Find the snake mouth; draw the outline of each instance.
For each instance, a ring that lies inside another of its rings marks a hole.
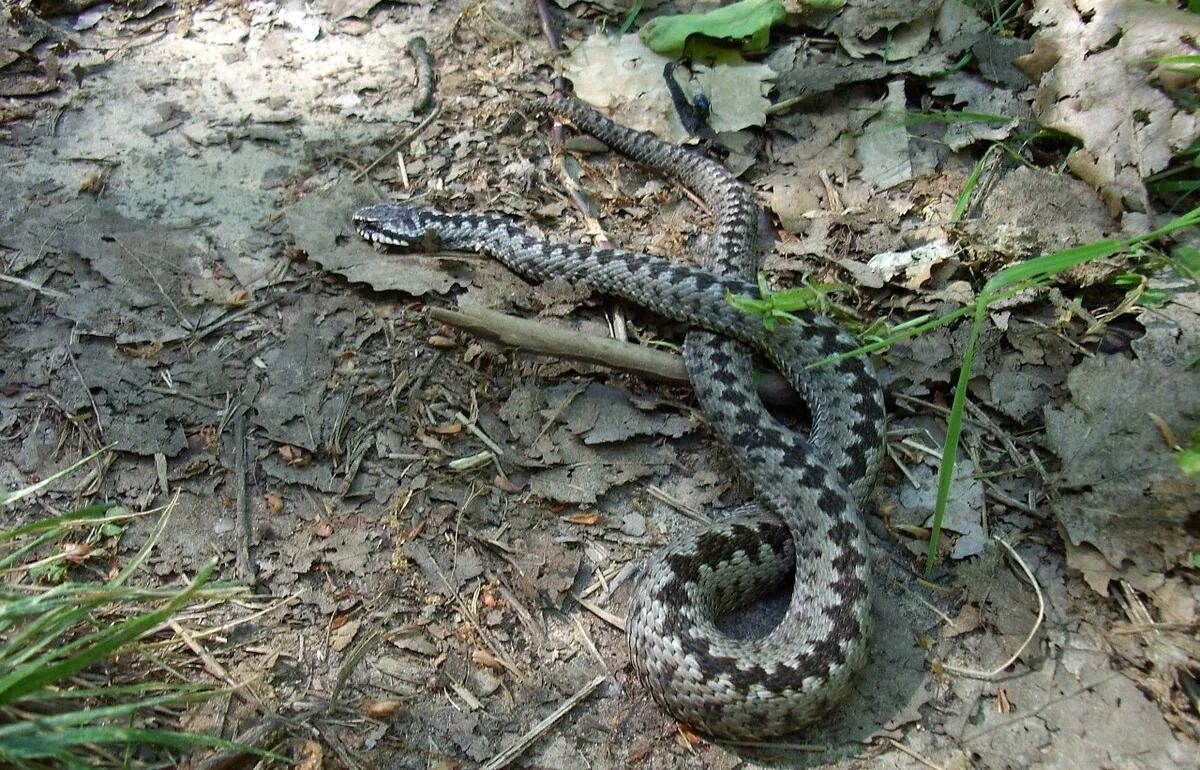
[[[395,214],[387,204],[362,208],[353,215],[353,225],[359,236],[370,242],[389,246],[407,247],[415,245],[417,241],[394,228],[388,226],[389,215]]]

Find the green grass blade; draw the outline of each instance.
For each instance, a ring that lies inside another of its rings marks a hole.
[[[118,746],[155,746],[184,750],[200,747],[220,748],[245,751],[286,761],[284,757],[253,747],[245,746],[215,736],[162,730],[100,725],[23,736],[17,740],[0,742],[0,760],[12,761],[63,757],[74,749],[97,745]]]
[[[0,705],[7,705],[48,685],[73,675],[105,659],[117,649],[163,622],[189,601],[196,592],[212,575],[216,565],[215,560],[210,560],[199,572],[191,584],[158,610],[133,617],[109,628],[91,634],[55,652],[68,657],[41,665],[27,664],[0,680]]]
[[[106,603],[101,600],[81,603],[76,601],[61,602],[55,601],[45,601],[45,610],[37,610],[38,601],[32,602],[17,602],[15,608],[10,605],[5,606],[4,612],[14,609],[22,611],[22,616],[32,616],[33,620],[11,636],[6,642],[0,656],[11,676],[16,675],[16,668],[37,655],[43,654],[41,662],[46,663],[64,652],[67,648],[56,647],[44,655],[46,649],[61,642],[61,637],[75,625],[87,621],[92,611]],[[55,593],[49,599],[54,600],[71,593],[75,586],[68,584],[50,590],[38,600]]]
[[[970,378],[976,346],[982,329],[987,307],[985,303],[977,303],[975,317],[964,353],[947,424],[947,430],[940,464],[937,495],[925,569],[925,575],[929,576],[936,561],[936,552],[940,537],[942,522],[953,480],[958,447],[965,409],[967,389]]]
[[[38,693],[37,698],[42,701],[55,701],[132,695],[143,697],[159,697],[154,693],[181,691],[185,700],[196,694],[209,694],[216,691],[212,685],[204,684],[154,681],[92,688],[81,687],[61,690],[46,690]]]
[[[116,443],[110,443],[84,458],[40,481],[30,486],[0,495],[0,507],[4,507],[39,491],[56,480],[76,470],[105,452],[115,447]]]
[[[1090,261],[1115,255],[1158,240],[1179,230],[1200,225],[1200,208],[1196,208],[1174,219],[1154,231],[1127,239],[1108,239],[1048,254],[1005,268],[994,275],[986,284],[974,306],[974,319],[955,389],[939,473],[939,484],[926,563],[927,577],[936,561],[936,553],[943,519],[955,468],[963,414],[976,344],[981,333],[988,306],[1009,292],[1042,282],[1071,267]]]
[[[69,525],[87,522],[105,523],[111,520],[118,520],[131,517],[126,515],[105,519],[104,514],[108,511],[117,507],[115,503],[98,503],[58,516],[34,521],[18,527],[0,532],[0,543],[9,542],[17,538],[34,533],[64,528]]]
[[[177,490],[176,493],[165,507],[155,526],[138,552],[126,565],[121,571],[109,584],[115,585],[121,585],[140,568],[163,533],[179,499],[179,494]]]

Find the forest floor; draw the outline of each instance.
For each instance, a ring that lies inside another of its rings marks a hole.
[[[26,2],[11,6],[0,39],[0,481],[11,491],[111,444],[90,466],[0,514],[7,526],[98,499],[153,513],[96,542],[89,565],[104,574],[141,547],[160,514],[171,518],[140,579],[180,586],[215,556],[221,578],[253,586],[244,603],[191,606],[178,620],[181,630],[226,629],[171,648],[170,669],[186,679],[239,685],[237,693],[183,710],[179,726],[234,737],[272,715],[291,721],[285,753],[324,756],[325,767],[473,767],[488,764],[564,703],[570,706],[513,761],[527,767],[1193,768],[1200,748],[1197,623],[1200,483],[1180,473],[1175,447],[1200,427],[1200,295],[1194,282],[1148,250],[1086,266],[990,308],[978,349],[936,571],[922,576],[952,393],[970,330],[969,315],[876,354],[889,409],[887,458],[869,506],[877,587],[871,661],[849,704],[786,744],[730,747],[680,730],[633,677],[620,623],[639,564],[704,511],[751,499],[686,388],[597,366],[515,352],[428,318],[429,307],[488,307],[606,337],[617,314],[633,340],[679,342],[680,328],[559,283],[533,286],[475,255],[380,253],[355,236],[349,214],[366,202],[412,199],[452,211],[499,211],[560,241],[585,242],[598,234],[569,195],[572,173],[617,245],[689,261],[702,248],[708,213],[681,188],[612,153],[580,152],[572,166],[529,107],[564,70],[581,95],[625,123],[683,140],[662,88],[661,63],[632,36],[612,38],[626,3],[550,4],[571,54],[553,55],[530,3],[448,1],[432,4],[277,2],[88,4],[75,15],[39,18]],[[774,286],[839,283],[831,299],[857,333],[966,307],[998,269],[1041,253],[1144,232],[1166,220],[1143,184],[1197,135],[1197,116],[1167,98],[1164,73],[1129,63],[1179,43],[1198,18],[1159,4],[1096,2],[1088,15],[1053,0],[1037,3],[1015,36],[958,3],[894,4],[909,15],[884,27],[857,2],[802,29],[777,29],[765,54],[691,72],[690,88],[712,98],[711,121],[735,169],[768,211],[764,271]],[[420,34],[436,59],[436,111],[414,115],[415,70],[405,45]]]

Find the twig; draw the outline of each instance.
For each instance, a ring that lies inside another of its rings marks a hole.
[[[76,374],[79,378],[81,387],[87,395],[94,415],[96,419],[97,438],[103,439],[104,434],[104,429],[99,409],[92,392],[91,388],[79,367],[75,356],[72,352],[69,345],[67,346],[65,352]]]
[[[571,613],[570,618],[577,631],[580,635],[584,644],[595,659],[606,671],[610,668],[600,653],[582,621],[577,613]]]
[[[689,379],[681,357],[664,351],[571,330],[547,323],[514,317],[482,307],[466,307],[455,310],[431,307],[429,313],[434,320],[466,330],[475,336],[535,354],[610,367],[647,379],[675,384],[689,384]],[[764,372],[758,383],[758,395],[767,404],[777,406],[795,406],[796,398],[790,386],[776,371]]]
[[[236,518],[235,534],[236,548],[236,568],[241,581],[254,585],[256,581],[256,575],[250,552],[250,542],[252,538],[252,527],[246,492],[247,488],[247,465],[246,410],[239,405],[236,409],[237,415],[234,421],[235,467],[234,471]]]
[[[574,600],[597,617],[623,633],[626,629],[624,619],[600,607],[576,593],[571,593]]]
[[[556,722],[569,712],[599,686],[606,679],[608,675],[598,675],[577,692],[565,701],[547,717],[538,723],[529,731],[510,746],[502,751],[482,766],[480,770],[498,770],[506,766],[517,758],[536,741]]]
[[[384,151],[379,157],[352,177],[352,182],[357,182],[389,156],[403,148],[420,134],[440,113],[440,105],[434,107],[424,119],[411,131]]]
[[[497,444],[478,426],[476,421],[468,417],[460,411],[455,413],[455,418],[461,423],[487,447],[498,457],[503,456],[505,451]]]
[[[986,735],[1030,719],[1036,719],[1046,709],[1085,693],[1122,675],[1119,671],[1109,671],[1094,681],[1083,684],[1071,691],[1050,699],[1040,704],[1035,705],[1032,709],[1026,710],[1010,719],[985,726],[971,735],[961,737],[960,744],[965,745]]]
[[[114,237],[115,241],[124,253],[138,264],[155,285],[160,294],[176,314],[182,327],[190,330],[194,327],[192,321],[186,316],[167,291],[156,275],[134,250],[130,249],[122,240]]]
[[[559,53],[561,49],[561,41],[556,29],[554,27],[553,21],[547,0],[537,0],[536,4],[536,8],[548,46],[552,53]]]
[[[28,289],[56,299],[67,299],[69,295],[54,289],[44,287],[27,280],[7,274],[0,274],[0,281],[2,281]]]
[[[217,330],[234,321],[257,312],[277,302],[288,294],[280,293],[237,310],[202,327],[195,329],[192,333],[193,339],[200,340]]]
[[[1045,606],[1044,598],[1036,579],[1031,571],[1015,550],[1007,542],[997,537],[992,538],[1003,547],[1021,568],[1036,594],[1038,605],[1037,618],[1025,639],[1014,653],[1002,664],[990,671],[960,668],[943,663],[944,670],[957,675],[992,681],[1006,669],[1015,662],[1033,638],[1043,621]]]
[[[259,748],[276,743],[282,738],[287,725],[282,719],[273,716],[266,718],[258,724],[237,735],[233,742],[241,746]],[[256,755],[244,749],[222,749],[195,763],[192,767],[196,770],[235,770],[247,764],[248,760]]]
[[[939,765],[924,757],[914,750],[890,738],[884,739],[892,746],[909,756],[920,763],[928,767],[932,770],[943,770],[942,766]]]
[[[450,582],[432,554],[428,554],[429,561],[437,575],[454,601],[463,617],[489,649],[500,665],[504,668],[518,680],[524,680],[525,676],[520,671],[515,664],[511,662],[487,632],[461,594]]]
[[[700,511],[682,502],[666,491],[655,485],[648,485],[647,490],[651,496],[668,505],[692,519],[702,524],[707,525],[712,523],[713,519]]]
[[[221,625],[207,628],[191,633],[191,639],[198,640],[220,634],[238,626],[249,623],[278,609],[286,607],[299,601],[301,597],[297,594],[292,594],[276,601],[270,605],[249,615],[240,618],[236,618]],[[147,649],[155,649],[173,647],[176,643],[173,639],[159,642],[146,643]],[[149,635],[165,627],[165,624],[156,627],[146,634]]]
[[[201,660],[206,670],[213,676],[229,685],[233,693],[247,704],[253,706],[258,706],[262,703],[243,686],[237,684],[227,670],[173,618],[169,618],[166,622],[175,633]]]

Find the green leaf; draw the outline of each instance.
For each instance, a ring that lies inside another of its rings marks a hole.
[[[639,38],[651,49],[663,55],[675,58],[681,57],[690,44],[698,42],[712,42],[733,43],[746,52],[760,52],[767,48],[771,26],[785,19],[787,14],[779,0],[743,0],[704,14],[684,14],[654,18],[639,30]],[[837,0],[835,7],[840,6],[842,0]]]
[[[1185,73],[1195,73],[1200,72],[1200,56],[1196,55],[1180,55],[1176,56],[1171,56],[1159,57],[1151,60],[1151,61],[1162,65],[1167,69]]]
[[[1172,251],[1171,257],[1177,268],[1180,272],[1193,277],[1193,278],[1200,277],[1200,249],[1192,246],[1180,245]]]
[[[1137,300],[1139,305],[1148,308],[1155,308],[1160,307],[1165,304],[1168,297],[1165,291],[1154,289],[1145,289]]]
[[[1182,472],[1187,476],[1191,478],[1200,478],[1200,449],[1190,448],[1182,451],[1177,455],[1176,460]]]

